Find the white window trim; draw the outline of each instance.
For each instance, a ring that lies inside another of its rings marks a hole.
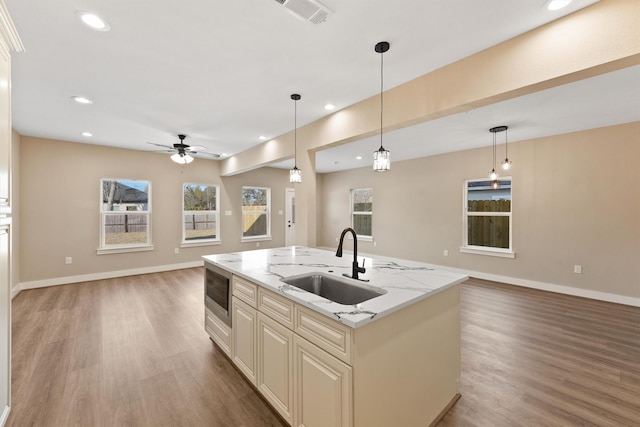
[[[268,241],[272,240],[271,229],[271,187],[247,186],[242,186],[242,193],[246,189],[254,189],[267,190],[267,208],[266,212],[267,232],[265,235],[253,236],[245,236],[241,230],[241,242],[247,242]],[[241,215],[242,222],[245,214],[242,209],[244,207],[242,197],[241,198],[241,203],[240,207]]]
[[[489,181],[489,178],[481,178],[477,179],[469,179],[464,181],[463,186],[463,210],[462,215],[463,229],[462,244],[459,249],[461,253],[483,255],[497,257],[508,258],[512,259],[516,257],[516,253],[513,249],[513,196],[511,199],[511,208],[510,212],[468,212],[468,182],[474,182]],[[468,223],[467,218],[470,216],[507,216],[510,218],[509,223],[509,249],[468,245]],[[510,180],[512,193],[513,195],[513,180],[511,176],[499,177],[498,180]]]
[[[357,211],[359,212],[354,211],[354,202],[353,198],[354,194],[354,191],[361,190],[369,190],[373,191],[372,187],[361,187],[359,188],[354,188],[350,189],[350,225],[355,231],[354,220],[354,215],[368,215],[372,217],[371,222],[372,222],[371,231],[371,235],[358,234],[358,239],[364,241],[374,241],[373,232],[373,201],[372,204],[372,210],[369,212],[363,212]]]
[[[154,250],[152,239],[152,183],[148,180],[142,180],[123,178],[101,178],[99,181],[99,191],[100,197],[99,201],[100,223],[100,230],[99,235],[100,237],[99,246],[96,251],[97,255],[103,255],[124,253],[135,252],[150,251]],[[137,182],[139,181],[148,183],[148,196],[147,211],[130,211],[132,212],[145,213],[147,217],[148,238],[146,243],[123,245],[111,245],[105,246],[106,240],[104,222],[105,217],[104,215],[102,195],[104,181],[122,181]]]
[[[192,247],[198,247],[203,246],[218,245],[222,243],[220,235],[220,205],[219,200],[220,190],[220,186],[216,184],[205,184],[189,182],[185,182],[182,186],[182,208],[181,221],[184,221],[184,185],[190,185],[216,187],[216,205],[215,210],[216,232],[216,237],[211,239],[205,239],[185,240],[185,230],[184,223],[181,223],[182,233],[182,239],[180,245],[181,248]],[[200,211],[203,212],[212,212],[210,211]]]

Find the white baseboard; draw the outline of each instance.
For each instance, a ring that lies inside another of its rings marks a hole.
[[[519,286],[581,297],[626,305],[640,307],[640,298],[633,297],[590,290],[512,277],[486,273],[430,264],[432,267],[443,270],[463,274],[481,279],[494,281]],[[195,261],[187,263],[150,267],[74,276],[55,278],[21,283],[10,291],[12,299],[22,290],[90,281],[135,275],[198,267],[203,265],[203,261]]]
[[[5,406],[0,417],[0,426],[4,426],[6,423],[8,419],[10,412],[11,408],[9,406]]]
[[[578,288],[562,285],[548,283],[512,277],[454,268],[443,266],[432,265],[434,268],[467,275],[471,277],[524,287],[592,299],[632,306],[640,307],[640,298],[633,297]]]
[[[204,261],[194,261],[186,263],[157,266],[106,272],[72,276],[54,278],[27,282],[22,282],[15,288],[11,290],[12,298],[16,296],[21,290],[31,289],[76,283],[108,279],[136,275],[190,268],[204,266]]]

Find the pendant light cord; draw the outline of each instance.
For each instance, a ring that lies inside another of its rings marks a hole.
[[[294,100],[294,167],[297,167],[297,100]]]
[[[380,52],[381,56],[380,87],[381,87],[380,92],[380,149],[383,150],[383,143],[382,145],[383,137],[383,81],[384,81],[383,77],[384,69],[383,65],[384,61],[384,52]]]

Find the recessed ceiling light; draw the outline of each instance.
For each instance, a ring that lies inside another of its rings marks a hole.
[[[72,99],[79,103],[84,104],[92,104],[93,102],[93,101],[85,97],[79,96],[72,96]]]
[[[356,160],[362,160],[362,156],[358,156],[357,155]]]
[[[548,0],[545,4],[546,9],[550,11],[555,11],[563,8],[569,5],[572,1],[573,0]]]
[[[260,135],[259,138],[261,140],[266,140],[267,138],[266,136],[262,135]]]
[[[90,137],[93,136],[92,133],[88,132],[82,132],[82,135],[86,137]]]
[[[326,104],[324,107],[325,110],[331,110],[335,109],[335,105],[331,104]]]
[[[110,25],[103,19],[94,13],[83,11],[77,11],[76,14],[84,24],[95,30],[100,31],[110,31]]]

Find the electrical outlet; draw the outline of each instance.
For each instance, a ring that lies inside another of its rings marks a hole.
[[[66,263],[67,265],[72,264],[72,257],[66,257],[65,261],[65,265]]]
[[[258,242],[256,242],[256,247],[260,247],[260,243]]]
[[[448,250],[444,249],[446,250],[443,250],[443,254],[444,256],[448,256],[449,254]]]
[[[231,210],[227,210],[224,212],[225,216],[230,216],[232,215],[232,211]]]
[[[179,254],[179,248],[175,248],[174,250],[174,254]]]
[[[375,240],[373,243],[374,248],[375,247],[377,246],[377,242]]]
[[[580,265],[574,265],[574,273],[579,274],[583,273],[582,272],[582,266]]]

